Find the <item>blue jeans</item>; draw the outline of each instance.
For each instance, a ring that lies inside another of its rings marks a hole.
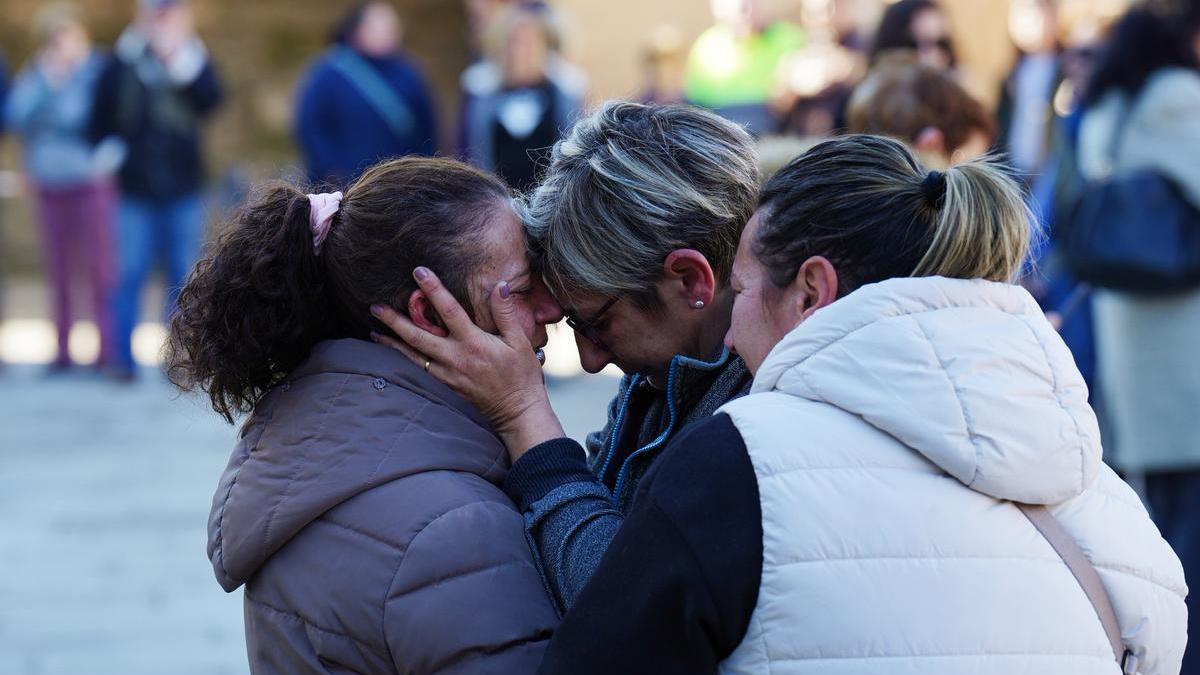
[[[1175,551],[1182,563],[1186,579],[1192,588],[1187,599],[1188,610],[1188,632],[1189,638],[1184,657],[1181,675],[1200,675],[1200,602],[1196,586],[1200,577],[1200,470],[1183,470],[1179,471],[1147,474],[1145,478],[1145,493],[1151,514],[1162,535]]]
[[[195,194],[172,199],[157,200],[123,197],[119,207],[117,221],[117,285],[113,296],[114,346],[114,362],[117,367],[132,370],[135,366],[131,343],[132,334],[138,319],[141,291],[153,265],[157,262],[163,266],[167,288],[165,316],[169,317],[174,308],[178,293],[192,265],[198,257],[203,235],[204,220],[200,196]]]

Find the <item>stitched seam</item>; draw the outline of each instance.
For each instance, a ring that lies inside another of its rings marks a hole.
[[[385,463],[404,439],[404,435],[413,426],[414,420],[420,418],[426,409],[432,404],[426,399],[423,405],[412,415],[408,419],[403,429],[399,430],[394,438],[393,442],[380,459],[378,463],[366,480],[366,486],[374,486],[376,477]]]
[[[387,619],[388,599],[406,560],[408,551],[412,549],[416,542],[427,529],[444,518],[459,511],[481,504],[495,503],[480,500],[458,506],[438,516],[425,525],[415,534],[409,540],[408,544],[400,558],[393,573],[391,581],[388,585],[381,600],[381,632],[384,645],[387,651],[386,655],[390,662],[395,663],[391,650],[391,646],[386,637],[387,631]],[[476,573],[504,566],[511,563],[495,565],[479,570],[474,570],[468,573]],[[459,578],[468,574],[454,576],[449,578]],[[398,597],[409,594],[407,592]],[[434,582],[438,583],[445,579]]]
[[[492,463],[484,472],[482,476],[486,477],[488,475],[498,466],[506,460],[508,456],[506,448],[501,447],[499,452],[494,458]],[[491,433],[495,434],[494,429]]]
[[[286,483],[271,508],[267,517],[261,542],[262,547],[266,549],[270,540],[270,534],[277,512],[284,501],[291,496],[291,491],[298,475],[307,464],[302,461],[298,461],[288,478]],[[330,408],[341,396],[351,376],[347,375],[343,379],[334,395],[330,399],[322,413],[320,423],[313,435],[318,437],[324,430],[328,421]]]
[[[320,518],[318,522],[322,521],[334,526],[353,533],[401,552],[406,549],[397,543],[383,538],[347,524],[341,522],[326,514]]]
[[[923,324],[910,316],[912,322],[918,329],[928,344],[930,351],[933,355],[952,390],[958,403],[965,432],[975,454],[975,459],[971,479],[965,484],[969,487],[973,486],[978,476],[980,464],[980,452],[977,441],[963,397],[956,382],[951,377],[945,362],[939,354],[933,341],[927,332]]]
[[[1064,413],[1071,421],[1075,431],[1080,458],[1079,470],[1080,474],[1080,493],[1086,491],[1085,477],[1086,451],[1083,441],[1083,435],[1076,417],[1070,413],[1062,398],[1057,370],[1051,361],[1049,353],[1044,343],[1033,329],[1028,320],[1022,322],[1041,349],[1047,366],[1050,372],[1056,401]]]
[[[876,324],[890,319],[913,318],[926,314],[944,311],[951,309],[986,310],[996,311],[1015,318],[1024,318],[1030,316],[1026,313],[1016,313],[1008,311],[999,306],[979,305],[956,307],[946,306],[932,307],[918,311],[899,311],[895,313],[884,314],[866,319],[863,323],[850,330],[833,335],[827,340],[814,346],[811,351],[796,359],[796,363],[801,363],[815,356],[826,349],[851,336]]]
[[[819,563],[838,563],[872,561],[904,561],[908,562],[927,561],[1001,561],[1009,560],[1045,563],[1056,565],[1062,565],[1062,559],[1056,556],[1043,558],[1031,556],[1013,555],[880,555],[846,556],[799,559],[775,563],[774,568]]]
[[[1068,658],[1072,659],[1083,658],[1096,660],[1111,664],[1113,660],[1111,653],[1107,656],[1101,656],[1096,654],[1044,652],[997,652],[989,651],[985,652],[897,655],[843,656],[806,656],[774,658],[770,659],[781,663],[790,662],[814,661],[827,660],[831,661],[844,660],[884,660],[909,659],[913,660],[930,659],[976,658],[982,659],[998,657],[1017,657]]]
[[[939,478],[952,478],[949,474],[939,468],[935,471],[906,467],[897,467],[862,465],[849,465],[845,466],[821,467],[797,467],[781,468],[768,471],[764,469],[762,478],[772,479],[785,477],[795,473],[802,473],[830,471],[881,472],[886,471],[910,473]],[[931,466],[936,467],[931,462]]]
[[[776,563],[775,568],[821,563],[848,563],[870,561],[906,562],[929,561],[1018,561],[1059,565],[1063,564],[1060,557],[1045,558],[1011,555],[914,555],[910,556],[896,555],[881,555],[879,556],[856,556],[809,558]],[[1132,577],[1158,587],[1174,595],[1182,597],[1186,594],[1159,581],[1146,577],[1131,566],[1109,563],[1092,563],[1097,568]]]
[[[294,620],[303,624],[307,627],[320,632],[347,639],[381,657],[387,656],[376,646],[372,645],[343,632],[323,627],[318,625],[295,612],[278,608],[250,596],[249,593],[244,593],[245,599],[252,604]]]

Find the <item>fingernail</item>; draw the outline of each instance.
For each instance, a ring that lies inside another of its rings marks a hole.
[[[419,266],[414,269],[413,275],[417,281],[423,281],[430,275],[430,271],[427,267]]]
[[[375,317],[379,318],[382,314],[383,310],[382,306],[378,305],[371,305],[370,311]]]
[[[507,300],[510,295],[510,288],[507,282],[501,282],[499,291],[501,298]]]
[[[370,331],[370,339],[375,342],[379,342],[380,336],[379,334],[374,331]]]

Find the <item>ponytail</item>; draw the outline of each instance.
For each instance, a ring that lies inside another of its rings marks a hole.
[[[307,194],[285,183],[275,183],[257,191],[229,222],[222,235],[208,247],[180,293],[177,310],[172,317],[165,355],[168,378],[183,390],[201,389],[210,397],[213,409],[232,423],[237,416],[251,411],[263,394],[285,378],[320,341],[345,338],[368,339],[371,330],[385,330],[369,314],[370,305],[379,303],[404,308],[416,286],[410,273],[419,264],[435,269],[447,288],[470,314],[469,279],[482,263],[486,254],[484,232],[498,214],[512,208],[509,190],[498,178],[453,160],[407,157],[371,166],[346,192],[328,224],[315,239],[310,219],[312,206]]]
[[[953,166],[944,174],[935,171],[915,182],[922,198],[934,211],[932,243],[913,270],[912,276],[931,276],[1011,282],[1020,276],[1030,250],[1032,229],[1037,221],[1027,205],[1022,188],[1009,172],[992,157]],[[939,203],[929,204],[929,182],[937,183],[940,174],[943,194]]]
[[[313,345],[325,337],[329,307],[325,298],[322,262],[315,254],[309,224],[310,205],[306,194],[288,184],[276,183],[261,189],[237,212],[215,243],[209,245],[179,295],[177,309],[171,318],[166,358],[168,378],[181,389],[201,388],[210,396],[214,410],[232,423],[236,415],[250,411],[259,398],[307,355]]]
[[[773,176],[760,193],[759,224],[753,249],[775,286],[783,287],[791,283],[804,261],[814,256],[825,256],[838,270],[840,296],[864,285],[898,277],[932,276],[1012,282],[1020,275],[1034,236],[1040,234],[1019,182],[993,157],[957,165],[944,173],[926,171],[907,147],[897,141],[879,136],[851,135],[820,143]]]

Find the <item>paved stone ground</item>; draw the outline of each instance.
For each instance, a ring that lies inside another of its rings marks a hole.
[[[234,430],[195,400],[177,398],[158,372],[150,371],[135,385],[119,386],[81,375],[46,378],[38,366],[9,365],[0,375],[0,673],[19,675],[162,675],[213,675],[246,673],[240,593],[226,595],[215,582],[205,553],[206,521],[212,492],[232,446]],[[553,381],[551,395],[569,433],[577,438],[602,422],[605,404],[615,390],[615,379],[598,376]]]

